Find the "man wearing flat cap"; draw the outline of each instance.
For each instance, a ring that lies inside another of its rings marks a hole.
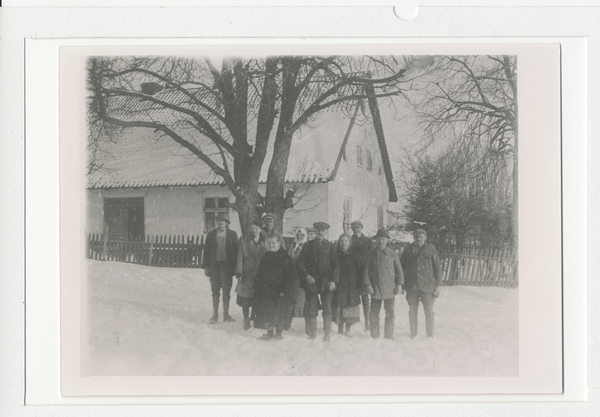
[[[305,312],[307,331],[310,339],[316,339],[317,326],[316,322],[320,303],[323,309],[324,337],[325,343],[330,340],[332,316],[332,300],[339,278],[339,272],[337,266],[337,260],[334,245],[326,239],[327,233],[330,226],[324,222],[318,222],[313,225],[316,232],[315,238],[305,243],[297,261],[301,285],[306,294]]]
[[[227,213],[220,213],[218,219],[218,223],[217,228],[208,233],[205,242],[204,252],[202,265],[205,270],[205,273],[210,279],[213,303],[213,315],[209,321],[210,324],[215,324],[218,320],[218,312],[220,293],[221,289],[223,293],[223,319],[226,323],[235,321],[229,314],[230,294],[237,259],[238,247],[238,237],[236,232],[229,229],[229,217]]]
[[[267,213],[262,217],[263,223],[263,228],[262,233],[265,239],[272,236],[275,236],[279,238],[280,244],[282,249],[286,251],[286,246],[283,238],[281,233],[275,229],[276,216],[271,213]]]
[[[407,291],[406,298],[409,305],[409,318],[411,337],[416,337],[418,333],[418,321],[417,319],[419,300],[423,305],[426,321],[426,332],[428,337],[434,337],[434,315],[433,308],[434,300],[439,294],[439,287],[442,283],[442,271],[438,254],[434,246],[426,243],[427,237],[426,231],[422,229],[417,229],[414,233],[414,243],[407,246],[404,250],[401,256],[401,263],[405,273],[405,287]]]
[[[374,250],[370,252],[366,265],[363,278],[366,290],[371,296],[370,323],[371,338],[377,339],[380,335],[380,320],[379,316],[382,304],[384,305],[385,314],[384,337],[393,341],[394,329],[394,318],[395,296],[399,293],[404,293],[404,278],[402,268],[398,257],[393,249],[388,247],[389,237],[387,231],[383,228],[379,228],[375,237],[376,241],[376,246]]]
[[[351,245],[353,249],[353,252],[357,259],[358,277],[362,279],[366,262],[373,247],[372,239],[369,238],[362,233],[363,225],[359,220],[352,222],[350,226],[353,232],[351,239]],[[365,321],[365,330],[369,332],[370,326],[370,304],[369,293],[363,292],[361,296]]]

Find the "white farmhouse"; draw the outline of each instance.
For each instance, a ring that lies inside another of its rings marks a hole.
[[[111,239],[124,239],[128,236],[159,235],[203,235],[214,228],[216,218],[221,211],[230,212],[231,228],[240,233],[239,220],[229,205],[234,198],[223,181],[196,157],[168,138],[157,139],[149,129],[139,128],[120,129],[95,152],[95,163],[98,169],[88,175],[87,194],[87,233],[107,233]],[[330,109],[300,129],[293,141],[286,181],[287,187],[293,187],[302,198],[294,208],[286,212],[283,227],[284,235],[291,235],[293,228],[311,226],[316,220],[330,223],[329,239],[334,240],[348,227],[351,221],[359,219],[364,223],[366,235],[373,235],[377,228],[385,226],[388,203],[398,201],[376,98],[366,102],[357,104],[349,114],[339,109]],[[261,174],[264,181],[270,160],[268,155]],[[264,195],[264,182],[258,192]],[[202,136],[194,140],[201,144]]]

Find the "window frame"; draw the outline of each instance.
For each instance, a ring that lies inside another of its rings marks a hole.
[[[230,214],[230,205],[229,196],[217,195],[205,195],[203,198],[203,216],[204,230],[205,234],[215,229],[217,225],[216,220],[220,213],[225,213]],[[213,213],[213,228],[209,227],[209,222],[207,218],[207,213]],[[227,199],[227,207],[219,207],[219,199]],[[215,202],[214,208],[207,208],[207,200],[214,200]]]

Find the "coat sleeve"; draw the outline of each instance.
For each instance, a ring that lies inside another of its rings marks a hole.
[[[280,289],[280,293],[284,293],[292,302],[296,301],[295,297],[299,284],[298,278],[294,264],[292,258],[287,255],[286,262],[284,270],[284,278]]]
[[[203,251],[202,268],[205,269],[211,269],[212,265],[212,249],[213,245],[212,238],[213,235],[212,232],[209,232],[205,240],[204,245]]]
[[[432,259],[432,265],[435,278],[437,286],[441,286],[442,284],[442,274],[441,263],[439,257],[439,256],[435,247],[432,247],[433,254]]]
[[[239,274],[241,275],[243,271],[243,244],[241,241],[238,246],[238,250],[237,255],[235,273],[236,275]]]
[[[400,285],[404,286],[404,276],[401,264],[396,253],[394,253],[394,259],[393,264],[394,262],[394,267],[395,281],[396,285]]]
[[[308,274],[307,269],[308,255],[309,247],[312,246],[308,243],[303,246],[297,261],[297,266],[299,279],[304,280],[305,280]]]
[[[372,252],[370,252],[365,263],[362,280],[363,280],[363,286],[372,285],[369,272],[371,262]]]

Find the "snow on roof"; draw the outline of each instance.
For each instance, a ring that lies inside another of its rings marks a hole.
[[[217,175],[202,161],[168,137],[163,136],[147,128],[124,128],[118,130],[112,139],[103,138],[101,146],[95,155],[95,163],[99,168],[88,175],[88,189],[113,188],[132,188],[166,186],[192,186],[225,184],[223,179]],[[285,181],[289,183],[318,183],[334,180],[334,167],[350,122],[350,116],[338,107],[303,125],[294,135]],[[186,123],[180,114],[150,101],[152,97],[195,110],[200,111],[199,105],[179,91],[167,89],[145,99],[130,97],[110,98],[110,116],[126,120],[157,121],[177,130],[180,135],[208,154],[217,154],[218,150],[212,142]],[[266,182],[268,168],[271,160],[272,140],[261,173],[261,182]],[[210,93],[206,91],[195,93],[197,98],[205,103],[211,102]],[[253,137],[252,123],[249,123],[249,138]],[[208,117],[207,111],[202,111],[203,117]]]

